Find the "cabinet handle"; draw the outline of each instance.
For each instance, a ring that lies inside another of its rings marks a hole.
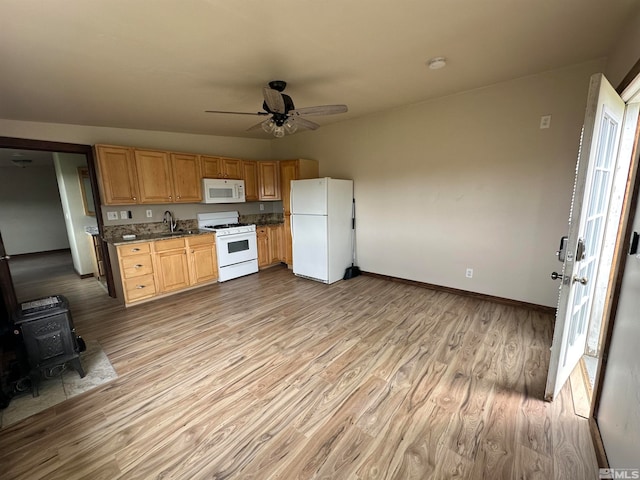
[[[179,199],[182,197],[178,195],[176,198]]]
[[[132,196],[132,200],[134,200],[134,201],[138,199],[134,196],[133,198]]]
[[[132,252],[136,252],[140,251],[140,248],[132,248],[131,250]]]
[[[136,289],[141,289],[145,288],[145,285],[138,285],[137,284]]]
[[[169,197],[170,201],[172,198],[171,194]]]
[[[144,266],[141,264],[137,264],[133,266],[136,268],[140,268]]]

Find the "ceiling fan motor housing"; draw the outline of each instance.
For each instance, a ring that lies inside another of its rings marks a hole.
[[[284,104],[285,112],[281,113],[273,112],[269,107],[266,102],[263,102],[263,109],[273,115],[274,120],[278,126],[282,126],[287,119],[289,111],[295,110],[295,107],[292,98],[286,94],[281,94]],[[270,82],[270,86],[273,82]]]

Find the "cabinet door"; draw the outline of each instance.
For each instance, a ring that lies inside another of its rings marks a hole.
[[[258,163],[259,195],[259,200],[280,200],[281,196],[280,189],[280,179],[279,162],[264,162],[262,161]]]
[[[139,203],[148,204],[171,203],[173,200],[171,166],[168,152],[140,150],[134,150],[136,165],[136,169],[138,180],[140,199]]]
[[[211,245],[209,246],[198,246],[191,248],[190,253],[191,284],[197,284],[215,280],[218,276],[215,246]]]
[[[243,178],[245,182],[245,195],[246,201],[259,201],[258,184],[258,170],[256,161],[242,161],[243,174]]]
[[[271,256],[270,263],[273,264],[283,261],[284,253],[284,225],[270,225],[268,228],[270,244],[270,252]]]
[[[96,152],[100,188],[102,195],[102,200],[105,205],[119,205],[134,204],[138,203],[138,194],[137,179],[133,149],[125,147],[121,147],[101,145],[96,145]]]
[[[223,178],[234,179],[242,179],[242,161],[239,159],[227,158],[221,157]]]
[[[206,234],[187,238],[189,257],[190,280],[192,285],[206,282],[214,280],[218,278],[218,271],[214,235],[212,234]]]
[[[196,203],[202,201],[200,161],[197,155],[171,153],[171,164],[173,176],[173,184],[174,202],[183,203]]]
[[[223,178],[222,165],[222,159],[219,157],[200,155],[201,162],[202,174],[203,178]]]
[[[258,227],[256,230],[257,240],[258,260],[258,264],[259,268],[265,267],[271,264],[271,255],[269,238],[268,231],[267,227]]]
[[[167,292],[181,289],[189,286],[189,274],[186,249],[170,250],[156,253],[156,257],[157,275],[159,286],[161,292]]]
[[[280,164],[281,186],[281,197],[283,205],[283,208],[285,215],[290,214],[290,181],[298,179],[298,160],[288,160],[286,161],[281,161]]]

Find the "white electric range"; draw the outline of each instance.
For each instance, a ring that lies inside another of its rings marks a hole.
[[[252,224],[242,224],[238,222],[240,215],[236,212],[222,212],[197,214],[199,230],[212,231],[216,233],[216,248],[219,274],[218,281],[222,282],[242,276],[258,272],[256,226]]]

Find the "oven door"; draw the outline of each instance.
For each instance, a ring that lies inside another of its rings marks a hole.
[[[216,237],[216,248],[219,267],[223,267],[239,263],[257,259],[257,244],[255,232],[247,232],[245,233]]]

